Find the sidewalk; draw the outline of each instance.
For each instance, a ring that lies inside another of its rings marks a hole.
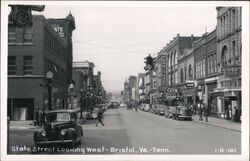
[[[37,129],[40,127],[38,126],[34,126],[34,121],[32,120],[26,120],[24,121],[10,121],[10,129]]]
[[[203,117],[203,121],[199,121],[199,117],[201,116],[197,115],[193,115],[193,121],[198,122],[196,123],[206,124],[206,125],[219,127],[232,130],[236,131],[241,132],[241,123],[235,122],[233,122],[229,120],[221,119],[213,117],[208,117],[208,122],[205,121],[205,117]]]

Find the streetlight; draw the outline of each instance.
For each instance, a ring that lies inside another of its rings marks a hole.
[[[86,96],[86,103],[85,104],[87,112],[89,112],[88,108],[89,109],[88,107],[89,101],[88,102],[89,91],[87,91]]]
[[[53,73],[50,71],[48,71],[46,75],[46,77],[48,80],[48,108],[50,112],[52,109],[52,86],[51,81],[53,77]]]
[[[71,107],[69,108],[73,109],[73,100],[74,90],[75,82],[76,81],[72,80],[69,86],[68,92],[70,95],[70,105]]]

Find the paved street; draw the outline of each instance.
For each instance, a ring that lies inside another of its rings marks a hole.
[[[124,108],[120,109],[109,110],[105,112],[103,121],[105,126],[95,126],[95,120],[89,120],[83,125],[84,137],[81,145],[78,145],[76,149],[83,149],[86,151],[81,151],[67,152],[67,154],[71,153],[75,154],[79,154],[83,153],[88,154],[164,154],[239,154],[241,151],[240,147],[241,137],[241,133],[237,131],[219,127],[203,124],[193,121],[180,121],[169,119],[164,117],[141,111],[136,112],[133,110],[128,110]],[[29,129],[11,129],[10,136],[10,145],[15,146],[13,145],[32,147],[33,146],[33,130]],[[22,152],[10,152],[13,153],[32,153],[30,152]],[[95,152],[94,149],[90,152],[90,148],[97,148]],[[56,153],[66,153],[58,150]],[[50,152],[44,152],[40,154],[46,154]],[[223,153],[218,152],[223,150]]]

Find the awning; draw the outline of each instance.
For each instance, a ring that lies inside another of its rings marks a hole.
[[[213,91],[215,92],[234,92],[241,91],[241,88],[218,88]]]

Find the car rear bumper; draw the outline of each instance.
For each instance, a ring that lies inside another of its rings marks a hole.
[[[188,116],[180,115],[177,117],[182,118],[192,118],[192,116]]]
[[[52,141],[44,141],[36,142],[36,145],[43,145],[56,144],[72,143],[74,141],[72,140],[54,140]]]

